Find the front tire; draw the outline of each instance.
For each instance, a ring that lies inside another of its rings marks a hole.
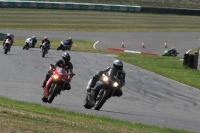
[[[98,99],[96,99],[96,102],[94,108],[95,110],[99,110],[103,105],[106,101],[109,96],[109,92],[105,90],[103,90],[103,95],[102,93]]]
[[[26,47],[26,46],[25,44],[23,47],[23,51]]]
[[[57,84],[53,84],[52,82],[49,92],[48,103],[52,103],[52,102],[54,99],[57,93],[57,91],[59,86]]]
[[[45,57],[46,50],[42,48],[42,57]]]
[[[4,53],[5,54],[7,54],[8,50],[8,46],[5,46]]]

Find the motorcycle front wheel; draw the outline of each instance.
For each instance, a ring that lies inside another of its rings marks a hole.
[[[57,93],[59,86],[58,84],[54,84],[52,83],[50,87],[49,92],[48,103],[52,103],[52,102],[54,99]]]
[[[8,50],[8,46],[5,46],[4,50],[4,54],[7,54]]]
[[[103,105],[106,101],[109,96],[109,92],[105,90],[103,90],[103,94],[102,92],[96,99],[96,102],[94,108],[95,110],[99,110]]]
[[[42,57],[45,57],[46,50],[43,48],[42,49]]]

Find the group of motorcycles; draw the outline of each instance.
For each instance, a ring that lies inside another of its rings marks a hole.
[[[97,81],[99,85],[98,86],[100,89],[95,99],[93,100],[87,91],[86,96],[84,102],[84,106],[86,109],[90,109],[94,107],[95,110],[99,110],[110,97],[114,94],[115,90],[118,86],[120,81],[118,78],[114,77],[114,80],[111,80],[111,73],[112,69],[108,70],[110,71],[104,73],[99,79],[99,81]],[[64,86],[68,83],[68,73],[65,69],[58,67],[56,67],[52,64],[50,64],[50,70],[53,70],[53,74],[52,75],[49,79],[44,90],[44,92],[42,97],[42,101],[46,103],[52,103],[52,102],[56,96],[60,95],[62,90],[64,90]],[[73,76],[75,75],[74,73]],[[93,86],[96,87],[97,87],[97,86]]]
[[[62,42],[61,40],[60,46],[56,49],[59,50],[64,50],[62,51],[69,50],[70,52],[72,44],[69,44],[67,40],[63,40]],[[26,49],[27,50],[31,48],[34,48],[36,44],[33,44],[32,41],[33,41],[32,38],[27,38],[24,44],[23,49],[24,51]],[[42,43],[40,48],[41,50],[42,57],[46,57],[45,56],[48,52],[49,48],[48,44],[45,40],[44,43]]]
[[[98,83],[99,85],[93,87],[98,87],[100,88],[95,97],[95,99],[91,99],[93,98],[89,95],[89,92],[86,92],[86,96],[84,102],[84,106],[87,110],[88,109],[94,108],[95,110],[99,110],[104,104],[114,93],[120,82],[119,83],[119,79],[115,77],[111,78],[111,73],[112,69],[111,69],[100,76]],[[70,83],[69,82],[68,78],[69,74],[66,70],[60,67],[56,67],[52,64],[50,64],[50,70],[52,70],[52,75],[49,79],[44,90],[42,98],[42,101],[46,103],[52,103],[55,97],[61,94],[61,91],[64,90],[66,84]],[[63,50],[63,51],[72,49],[71,48],[71,47],[66,40],[62,41],[61,40],[60,46],[56,49],[59,50]],[[23,51],[25,49],[27,50],[31,48],[34,48],[35,44],[32,44],[32,40],[31,38],[27,38],[23,47]],[[42,56],[43,58],[48,52],[48,45],[45,41],[41,46],[41,50]],[[11,42],[7,39],[5,42],[4,48],[4,52],[6,55],[10,48],[11,44]],[[163,56],[176,56],[180,53],[177,52],[173,54],[170,49],[166,50]],[[73,76],[76,74],[72,74]],[[113,80],[110,79],[115,79]]]
[[[12,41],[8,39],[6,39],[4,45],[4,54],[7,54],[10,50],[12,43]]]
[[[61,40],[60,46],[56,49],[59,50],[64,50],[62,51],[69,50],[70,52],[72,44],[69,44],[67,40],[63,40],[62,42]],[[23,50],[27,50],[31,48],[34,48],[36,44],[31,43],[33,42],[32,38],[27,38],[25,41],[23,48]],[[40,46],[42,57],[46,57],[45,56],[48,52],[49,49],[48,44],[47,42],[43,42],[45,43],[41,44],[41,48]],[[4,45],[4,54],[7,54],[10,50],[12,43],[12,41],[8,39],[6,39]]]

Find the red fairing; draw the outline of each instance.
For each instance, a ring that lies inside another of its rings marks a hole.
[[[64,69],[60,67],[57,67],[55,71],[54,71],[52,75],[47,82],[44,90],[44,95],[47,99],[49,95],[49,90],[52,83],[55,82],[59,81],[60,84],[61,82],[61,88],[62,90],[66,82],[68,82],[68,72]],[[54,79],[55,75],[57,75],[57,76],[56,80],[55,77]]]

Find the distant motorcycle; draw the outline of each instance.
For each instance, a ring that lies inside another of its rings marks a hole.
[[[11,44],[11,40],[7,39],[6,40],[4,44],[4,54],[7,54],[8,51],[10,51]]]
[[[71,46],[67,40],[64,40],[60,42],[60,46],[57,48],[57,52],[59,50],[64,50],[62,51],[69,50],[71,49]]]
[[[33,42],[32,38],[27,38],[23,47],[23,51],[25,48],[27,50],[32,47],[33,47],[32,41]]]
[[[68,80],[68,75],[69,75],[67,71],[64,69],[60,67],[56,67],[52,64],[50,64],[50,70],[51,70],[53,74],[52,75],[47,82],[46,87],[45,87],[42,99],[43,102],[53,103],[52,102],[57,95],[60,95],[62,89],[63,90],[64,90],[65,84],[70,82]],[[72,74],[73,76],[76,74]]]
[[[48,53],[49,47],[47,42],[45,42],[41,45],[41,49],[42,57],[46,57],[44,56]]]
[[[99,88],[100,88],[100,89],[97,95],[95,93],[95,98],[93,101],[92,99],[88,92],[86,93],[86,97],[84,103],[84,107],[87,109],[91,109],[93,106],[95,110],[99,110],[103,105],[106,101],[108,99],[114,94],[115,90],[118,86],[120,81],[119,80],[118,78],[114,77],[114,80],[111,80],[111,73],[112,69],[109,70],[109,71],[105,73],[100,77],[99,81],[97,81],[95,86],[93,87]]]
[[[166,50],[165,50],[164,54],[161,56],[176,56],[180,53],[178,52],[173,52],[169,49],[168,49]]]

